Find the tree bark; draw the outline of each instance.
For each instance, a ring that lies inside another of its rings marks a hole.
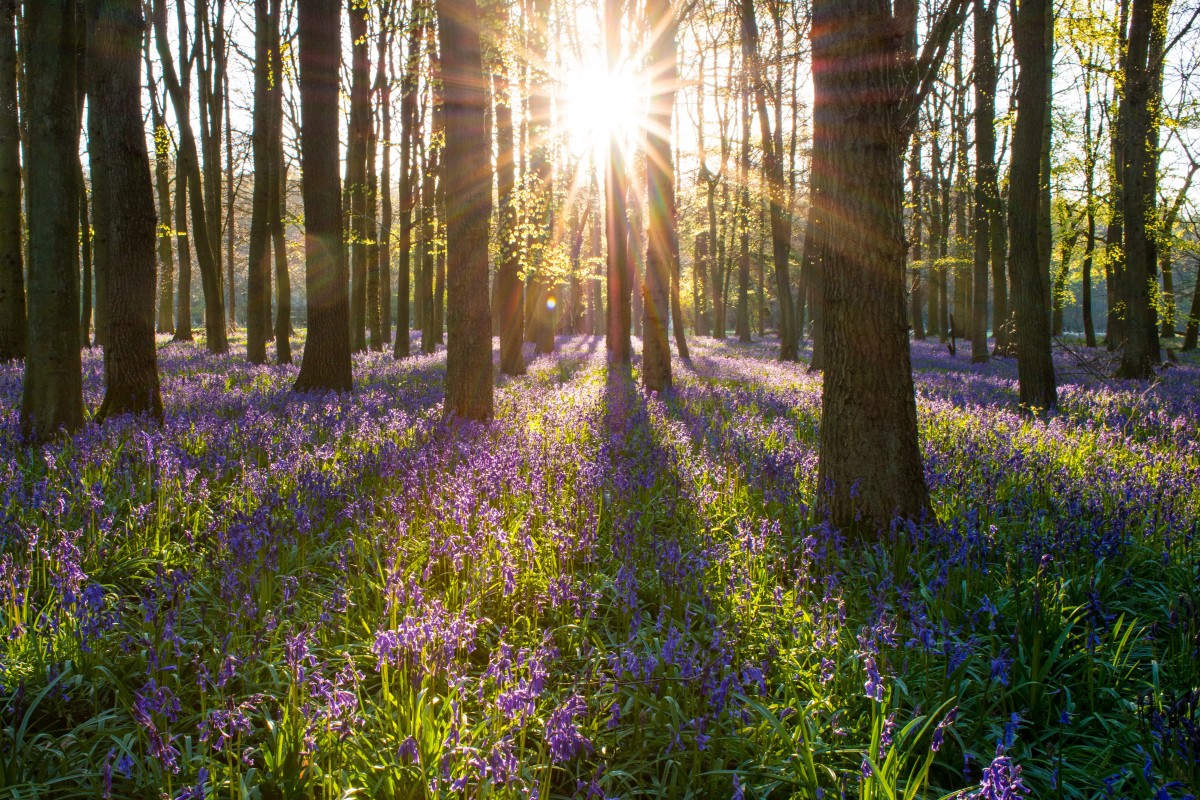
[[[998,0],[975,0],[974,5],[975,135],[976,162],[974,228],[974,282],[972,340],[972,362],[985,363],[990,357],[988,347],[988,280],[991,263],[991,226],[996,224],[994,212],[998,191],[995,157],[995,99],[996,75],[993,38]]]
[[[884,0],[814,0],[812,32],[814,83],[814,146],[827,148],[828,190],[817,195],[817,221],[826,236],[822,256],[825,356],[818,476],[822,505],[835,525],[848,526],[859,520],[877,530],[886,528],[897,515],[914,519],[931,518],[932,511],[922,469],[907,331],[905,285],[906,246],[903,219],[903,159],[908,137],[906,64],[901,40],[889,34],[897,25]]]
[[[520,256],[517,244],[517,215],[515,191],[515,152],[511,90],[505,66],[502,59],[493,76],[497,145],[497,179],[499,206],[499,223],[498,227],[500,260],[497,269],[497,309],[500,320],[500,372],[507,375],[523,375],[526,367],[523,354],[524,332],[524,291],[519,274]],[[503,27],[507,27],[507,11],[501,10]]]
[[[155,34],[163,76],[175,110],[178,128],[179,154],[188,187],[187,193],[191,211],[191,243],[195,249],[200,268],[205,301],[205,324],[208,350],[213,353],[225,353],[228,349],[225,322],[224,302],[222,294],[220,267],[213,250],[213,238],[209,223],[217,225],[212,209],[206,207],[201,174],[199,156],[190,119],[190,104],[171,57],[166,29],[166,11],[165,0],[154,0],[154,20]]]
[[[28,209],[28,336],[19,424],[24,435],[39,441],[78,429],[84,422],[79,322],[79,277],[75,261],[78,236],[78,187],[75,175],[78,168],[79,122],[76,107],[76,0],[40,0],[26,5],[24,18],[26,82],[29,95],[39,100],[28,105],[27,187]]]
[[[108,309],[107,338],[104,355],[106,393],[96,416],[98,423],[115,414],[146,414],[161,420],[162,408],[155,348],[155,255],[156,221],[151,177],[141,104],[140,54],[144,27],[141,0],[96,0],[90,16],[89,53],[89,153],[95,210],[96,247],[95,270],[105,276],[103,305]]]
[[[611,141],[605,179],[606,209],[607,271],[606,348],[609,364],[625,370],[631,363],[632,348],[630,335],[631,321],[630,294],[628,280],[628,225],[625,206],[626,188],[625,166],[620,142]],[[609,70],[616,70],[621,56],[621,44],[620,40],[622,9],[621,0],[605,0],[605,38]]]
[[[676,215],[674,188],[674,168],[671,147],[672,118],[676,87],[676,27],[671,0],[648,0],[646,11],[652,38],[649,51],[650,73],[653,77],[646,135],[647,159],[647,199],[648,221],[646,267],[645,274],[642,378],[647,391],[664,392],[672,386],[671,357],[667,327],[669,312],[671,276],[674,272]]]
[[[21,146],[18,116],[16,39],[15,32],[16,0],[0,0],[0,362],[24,358],[26,354],[27,329],[21,211]]]
[[[1051,351],[1050,307],[1048,265],[1041,262],[1038,235],[1040,205],[1042,201],[1042,155],[1044,118],[1049,112],[1047,91],[1045,27],[1047,23],[1046,0],[1021,0],[1014,23],[1013,39],[1019,71],[1016,93],[1017,115],[1012,142],[1009,199],[1010,268],[1013,272],[1019,393],[1021,405],[1029,409],[1052,409],[1058,400]]]
[[[741,0],[742,51],[749,68],[754,87],[763,149],[764,174],[769,195],[776,293],[780,308],[779,324],[781,340],[779,359],[783,361],[798,361],[798,339],[794,318],[795,309],[792,301],[789,262],[791,246],[791,221],[787,198],[787,188],[783,179],[781,155],[776,149],[771,132],[766,99],[766,78],[758,50],[758,31],[754,11],[753,0]]]
[[[397,282],[396,330],[393,352],[395,359],[407,358],[411,351],[409,302],[411,268],[414,194],[413,165],[413,152],[418,133],[417,118],[417,72],[420,61],[420,48],[423,37],[426,7],[422,2],[413,5],[413,18],[409,24],[409,35],[405,69],[401,82],[401,125],[399,195],[399,226]]]
[[[270,16],[269,0],[255,0],[255,53],[253,97],[252,142],[254,175],[247,275],[247,356],[250,363],[261,364],[267,362],[266,346],[270,324],[268,299],[271,264],[271,233],[269,225],[271,187],[278,183],[269,142],[270,82],[276,78],[270,51]]]
[[[1149,143],[1152,121],[1153,70],[1149,62],[1149,48],[1156,8],[1162,7],[1162,0],[1132,0],[1122,100],[1124,123],[1122,157],[1124,173],[1121,200],[1124,222],[1125,289],[1126,315],[1125,345],[1116,377],[1144,380],[1153,376],[1155,367],[1160,360],[1158,333],[1151,302],[1150,283],[1153,267],[1151,260],[1147,210],[1155,184]]]
[[[370,108],[368,20],[368,4],[359,0],[349,0],[349,31],[352,44],[350,110],[346,159],[346,189],[349,195],[351,270],[351,295],[350,320],[352,335],[352,347],[356,353],[367,350],[366,336],[367,270],[367,243],[368,234],[366,222],[367,206],[366,168],[370,118]]]
[[[489,420],[493,413],[492,341],[488,279],[488,230],[491,211],[490,148],[486,136],[486,93],[484,87],[479,28],[479,12],[474,0],[437,0],[438,28],[442,57],[443,109],[445,124],[445,171],[447,206],[448,336],[445,410],[449,414],[472,420]]]
[[[308,330],[300,373],[295,386],[297,391],[351,391],[353,387],[349,321],[348,273],[343,246],[342,196],[338,171],[339,154],[338,113],[341,0],[306,0],[298,5],[298,24],[300,72],[302,189],[306,230],[305,242]]]

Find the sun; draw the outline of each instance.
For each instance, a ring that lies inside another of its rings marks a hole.
[[[626,147],[630,146],[645,123],[647,92],[644,80],[632,70],[624,67],[611,71],[598,59],[589,63],[578,63],[568,68],[562,83],[562,119],[563,132],[572,151],[579,155],[590,153],[599,154],[606,151],[612,140]]]

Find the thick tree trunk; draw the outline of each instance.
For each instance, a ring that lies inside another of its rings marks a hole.
[[[28,334],[20,418],[22,434],[37,439],[47,439],[61,432],[74,432],[84,422],[79,322],[79,278],[76,265],[78,222],[78,189],[77,184],[79,124],[76,108],[76,0],[41,0],[26,5],[24,18],[26,83],[30,96],[39,100],[28,105],[27,187],[28,211]]]
[[[1046,0],[1022,0],[1014,24],[1014,45],[1020,71],[1016,90],[1017,118],[1013,134],[1010,179],[1009,239],[1011,243],[1010,262],[1013,275],[1019,391],[1021,406],[1031,409],[1050,409],[1056,406],[1057,394],[1051,350],[1050,307],[1048,265],[1040,261],[1038,235],[1040,204],[1042,200],[1041,177],[1044,116],[1049,113],[1047,90],[1045,26],[1047,22]]]
[[[297,391],[319,390],[349,391],[353,390],[349,319],[348,273],[343,246],[342,196],[338,171],[339,154],[338,113],[341,0],[306,0],[298,6],[298,27],[300,72],[302,189],[306,230],[305,242],[308,330],[300,373],[295,387]]]
[[[606,207],[607,273],[606,346],[609,364],[625,370],[630,365],[632,352],[630,332],[631,320],[630,292],[628,281],[628,227],[625,208],[626,186],[625,168],[621,144],[613,140],[610,144],[605,180]],[[605,0],[606,49],[609,70],[616,69],[621,57],[621,44],[622,0]]]
[[[491,213],[490,147],[486,137],[486,92],[484,87],[479,28],[479,12],[474,0],[437,0],[438,29],[442,55],[443,104],[445,125],[445,172],[447,205],[448,335],[445,412],[472,420],[489,420],[493,413],[492,341],[488,279],[488,230]]]
[[[846,527],[858,520],[875,529],[885,529],[895,517],[929,518],[932,513],[922,468],[906,321],[902,162],[907,145],[901,42],[884,34],[895,26],[886,2],[875,0],[814,0],[812,42],[815,99],[814,146],[827,147],[828,187],[816,197],[817,221],[825,233],[822,261],[826,355],[817,483],[823,504],[834,524]]]
[[[669,312],[671,275],[676,271],[674,169],[671,147],[672,119],[676,87],[676,26],[670,0],[649,0],[646,11],[652,38],[649,52],[650,72],[653,77],[646,137],[647,159],[647,203],[648,219],[646,269],[644,288],[644,320],[642,378],[647,391],[663,392],[672,386],[671,357],[667,327]]]
[[[16,0],[0,0],[0,362],[24,358],[26,353],[27,329],[21,211],[21,182],[20,133],[18,120],[17,67],[15,32]]]
[[[89,24],[89,154],[95,211],[96,248],[95,270],[105,276],[103,306],[109,310],[104,359],[106,392],[96,418],[100,422],[115,414],[147,414],[161,420],[162,410],[154,339],[156,221],[148,153],[141,107],[140,53],[144,26],[141,0],[97,0]]]

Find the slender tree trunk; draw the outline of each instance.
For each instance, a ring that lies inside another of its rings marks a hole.
[[[749,316],[750,251],[749,213],[750,197],[748,182],[750,167],[750,157],[749,132],[750,124],[748,68],[743,68],[740,97],[741,113],[741,139],[739,163],[739,179],[741,190],[737,213],[737,224],[739,236],[738,271],[738,294],[735,326],[736,334],[740,342],[748,343],[752,340]]]
[[[269,123],[268,136],[273,178],[268,199],[270,213],[268,222],[274,255],[277,299],[275,325],[276,361],[280,364],[291,364],[291,287],[284,224],[287,188],[286,167],[283,148],[283,89],[284,77],[280,36],[282,13],[282,0],[270,0],[268,47],[273,79],[269,91]]]
[[[115,414],[146,414],[161,420],[162,410],[154,339],[156,221],[148,153],[141,107],[140,55],[144,25],[141,0],[97,0],[91,15],[89,41],[89,158],[95,203],[96,271],[105,275],[106,296],[101,303],[109,310],[104,360],[106,392],[95,419],[100,422]]]
[[[247,355],[250,362],[256,364],[266,363],[266,347],[270,323],[268,298],[271,264],[271,232],[269,226],[271,186],[278,184],[278,176],[274,174],[269,133],[270,82],[273,78],[269,39],[270,35],[269,0],[255,0],[255,53],[252,144],[254,176],[247,276]]]
[[[1189,309],[1189,313],[1183,343],[1180,350],[1187,351],[1196,350],[1198,337],[1200,333],[1200,256],[1196,256],[1195,263],[1197,276]]]
[[[408,45],[404,74],[401,80],[401,125],[399,195],[399,227],[397,281],[396,332],[393,354],[396,359],[407,358],[410,354],[410,318],[409,314],[414,195],[413,164],[414,145],[417,140],[417,72],[420,61],[420,49],[423,37],[426,8],[423,3],[414,3],[413,10],[414,19],[410,21]]]
[[[176,113],[181,170],[189,185],[187,193],[191,211],[191,242],[195,248],[200,268],[205,300],[205,322],[208,351],[222,354],[228,350],[221,282],[220,266],[214,253],[210,222],[216,226],[215,209],[207,208],[202,187],[200,163],[190,119],[190,104],[171,57],[166,29],[166,11],[165,0],[154,0],[154,17],[155,35],[164,79]],[[180,335],[178,321],[176,338],[185,338]],[[184,291],[182,269],[180,291]],[[190,336],[190,323],[184,333]]]
[[[81,169],[77,169],[75,177],[78,189],[79,228],[78,233],[80,245],[77,256],[79,264],[82,268],[82,306],[80,318],[80,346],[90,348],[92,343],[90,334],[93,320],[93,303],[94,289],[99,289],[98,281],[94,281],[92,224],[89,215],[89,206],[86,185],[83,178]],[[100,314],[96,313],[97,346],[101,346],[100,335]]]
[[[16,0],[0,0],[0,362],[24,358],[26,353],[27,330],[21,211],[21,146],[18,116],[16,39],[15,34]]]
[[[1056,406],[1057,394],[1051,350],[1050,308],[1048,268],[1039,258],[1038,228],[1042,188],[1041,172],[1044,116],[1049,113],[1046,74],[1046,0],[1021,0],[1014,24],[1013,39],[1020,71],[1016,93],[1018,113],[1013,135],[1010,175],[1009,239],[1011,243],[1010,262],[1013,272],[1019,392],[1022,406],[1031,409],[1050,409]]]
[[[631,320],[630,294],[628,282],[628,231],[625,206],[626,188],[625,165],[620,143],[613,140],[610,144],[605,182],[606,206],[607,271],[606,346],[609,364],[625,370],[631,363],[632,350],[630,334]],[[616,69],[621,57],[621,31],[622,3],[618,0],[605,0],[606,45],[608,66],[610,70]]]
[[[995,224],[994,215],[997,187],[995,156],[995,98],[996,76],[993,37],[998,0],[974,0],[975,134],[976,163],[974,227],[974,281],[972,343],[972,362],[981,363],[988,361],[988,277],[991,264],[991,226]]]
[[[1067,296],[1066,282],[1069,272],[1069,267],[1080,232],[1076,227],[1068,230],[1064,229],[1060,242],[1060,261],[1052,290],[1052,319],[1051,326],[1053,336],[1060,336],[1063,332],[1063,314]],[[1069,219],[1065,222],[1069,225],[1073,224]]]
[[[500,319],[500,371],[507,375],[525,374],[525,365],[523,352],[524,332],[524,292],[519,274],[520,256],[516,240],[517,230],[514,135],[512,112],[511,89],[502,59],[493,77],[498,154],[497,167],[499,210],[499,246],[500,260],[497,270],[497,307]],[[506,28],[507,13],[502,11],[504,22]]]
[[[671,277],[676,271],[674,169],[671,147],[672,120],[676,86],[676,27],[671,0],[649,0],[646,11],[652,38],[649,51],[650,71],[653,76],[647,134],[647,203],[648,219],[646,269],[644,288],[644,322],[642,376],[647,391],[663,392],[672,386],[671,357],[667,327],[669,312]]]
[[[910,177],[912,184],[912,211],[913,225],[912,256],[913,264],[910,270],[910,320],[914,339],[923,341],[926,337],[923,315],[923,307],[924,285],[922,280],[923,258],[923,248],[922,244],[924,215],[921,206],[923,190],[922,157],[922,148],[920,136],[916,134],[913,138],[912,156],[910,162]]]
[[[149,30],[144,38],[144,55],[151,107],[151,118],[155,148],[155,164],[154,169],[158,211],[157,243],[159,280],[158,291],[157,333],[174,334],[173,312],[174,290],[174,255],[172,247],[173,232],[170,187],[170,135],[165,122],[153,73],[153,61],[151,57]]]
[[[818,477],[824,507],[835,525],[847,527],[859,519],[874,529],[885,529],[897,515],[915,519],[929,518],[932,513],[921,462],[905,312],[905,241],[903,217],[903,159],[907,143],[902,43],[895,37],[880,35],[896,26],[886,4],[870,0],[814,0],[812,34],[815,97],[814,146],[827,148],[828,187],[816,197],[818,225],[827,233],[822,255],[826,360],[823,388]]]
[[[47,439],[61,432],[73,432],[84,423],[79,322],[79,278],[76,265],[78,221],[78,188],[77,184],[79,123],[76,107],[76,0],[41,0],[26,5],[24,18],[26,82],[30,96],[39,100],[28,105],[27,191],[28,201],[28,336],[19,424],[24,435],[36,439]]]
[[[1124,222],[1125,287],[1126,315],[1125,344],[1117,377],[1145,380],[1153,376],[1154,367],[1160,360],[1158,333],[1151,306],[1150,285],[1153,264],[1150,260],[1150,235],[1147,211],[1155,186],[1149,143],[1151,126],[1157,123],[1151,117],[1153,86],[1153,67],[1149,63],[1149,52],[1156,8],[1165,8],[1161,0],[1133,0],[1130,18],[1129,38],[1121,103],[1124,123],[1122,156],[1124,173],[1121,200]]]
[[[377,269],[379,274],[379,305],[381,336],[380,349],[391,342],[392,312],[391,266],[393,221],[393,208],[391,174],[392,127],[391,122],[391,75],[394,69],[391,54],[395,20],[395,5],[389,0],[382,7],[377,59],[376,86],[379,95],[382,148],[382,160],[379,184],[381,196],[381,211]]]
[[[300,74],[302,191],[304,200],[307,310],[308,330],[300,373],[295,387],[297,391],[319,390],[351,391],[353,386],[349,321],[348,271],[343,246],[342,196],[339,178],[338,96],[341,43],[341,0],[306,0],[298,5],[298,26]]]
[[[377,168],[378,137],[373,126],[368,139],[366,179],[365,225],[367,240],[366,256],[367,260],[366,311],[370,350],[381,351],[383,346],[380,309],[380,288],[378,204],[379,184]]]
[[[780,321],[781,347],[779,357],[780,361],[798,361],[798,337],[795,324],[789,272],[789,263],[791,244],[791,221],[782,169],[781,154],[776,150],[771,132],[766,101],[766,77],[758,52],[758,32],[752,0],[741,0],[742,55],[747,61],[754,86],[764,155],[764,169],[771,210],[771,226],[777,298],[780,306]]]
[[[488,230],[491,213],[490,147],[486,139],[486,92],[484,86],[479,30],[479,13],[474,0],[437,0],[438,30],[441,48],[445,130],[445,172],[447,205],[448,335],[445,412],[467,419],[488,420],[493,414],[492,344],[488,276]]]
[[[351,301],[350,314],[353,350],[359,353],[366,350],[368,236],[367,223],[367,152],[369,140],[370,112],[370,90],[368,24],[368,4],[357,0],[349,0],[349,29],[352,47],[350,112],[346,168],[346,189],[349,195],[351,235]]]

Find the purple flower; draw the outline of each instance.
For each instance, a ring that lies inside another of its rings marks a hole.
[[[979,788],[967,796],[975,800],[1016,800],[1028,796],[1029,792],[1021,777],[1021,767],[1014,764],[1010,758],[1004,754],[1003,746],[997,746],[995,759],[984,769]]]
[[[586,701],[579,694],[574,694],[553,712],[545,725],[545,740],[549,747],[552,760],[556,763],[564,763],[584,751],[591,752],[592,748],[591,742],[579,732],[575,719],[587,711]]]
[[[867,655],[864,659],[864,668],[867,674],[867,678],[864,684],[866,695],[871,698],[876,702],[882,702],[884,698],[884,687],[882,678],[876,667],[876,662],[873,656]]]

